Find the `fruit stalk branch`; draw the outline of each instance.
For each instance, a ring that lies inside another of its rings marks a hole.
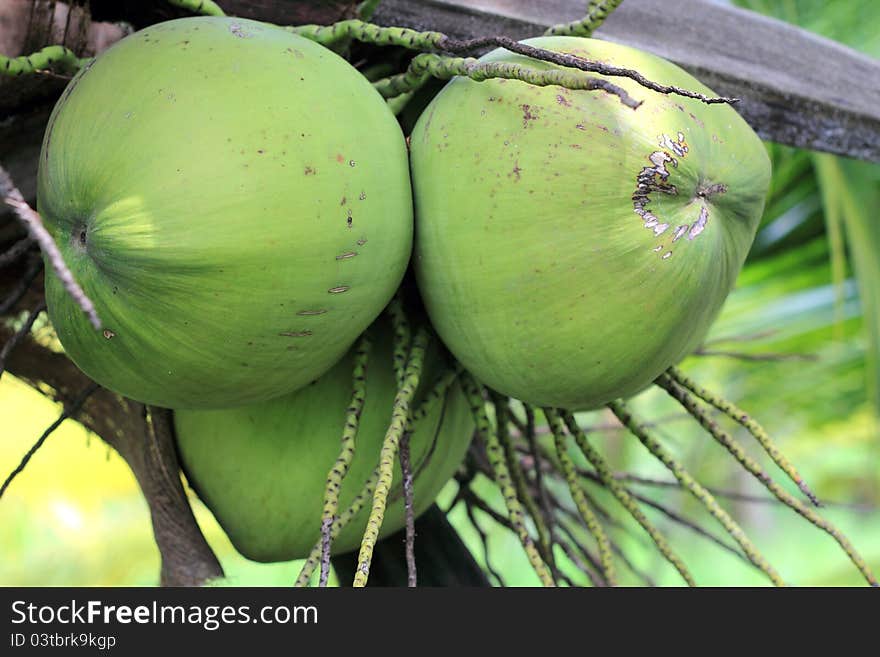
[[[667,506],[659,503],[645,496],[631,493],[631,497],[636,501],[656,510],[670,520],[684,528],[710,541],[751,565],[749,559],[735,546],[703,528],[696,522],[688,519]],[[589,498],[591,502],[601,517],[613,528],[624,531],[632,538],[640,543],[644,549],[649,549],[652,545],[648,543],[629,526],[623,524],[612,516],[593,498]],[[586,483],[594,484],[598,487],[607,488],[595,472],[577,466],[576,471],[578,476]],[[643,575],[637,572],[629,561],[624,552],[612,543],[612,549],[628,569],[644,579]],[[560,512],[574,521],[579,522],[578,516],[569,509],[560,506],[555,497],[551,495]],[[689,575],[686,581],[691,581],[693,577]]]
[[[665,85],[651,81],[637,71],[588,60],[571,54],[555,52],[532,46],[501,36],[483,37],[467,40],[454,39],[438,32],[420,32],[406,28],[385,28],[353,19],[327,26],[315,25],[292,26],[287,29],[332,49],[341,42],[351,39],[374,45],[403,47],[415,50],[431,50],[461,55],[493,47],[503,48],[511,52],[566,68],[608,76],[628,78],[653,91],[696,99],[706,104],[735,103],[739,99],[727,97],[713,97],[672,85]],[[635,109],[641,104],[619,87],[605,80],[590,78],[584,81],[577,76],[543,77],[538,74],[547,72],[520,65],[482,68],[471,59],[444,58],[435,55],[435,59],[423,60],[407,73],[410,77],[399,80],[394,84],[402,90],[385,97],[393,97],[417,88],[429,74],[444,80],[460,74],[479,81],[495,77],[518,79],[541,86],[556,84],[572,89],[601,90],[617,95],[626,106]],[[70,50],[61,46],[51,46],[30,55],[14,58],[0,57],[0,71],[13,76],[37,72],[57,62],[78,69],[89,59],[80,59]],[[168,0],[173,4],[213,15],[224,15],[218,6],[215,14],[211,8],[214,3],[185,0]],[[453,63],[444,66],[440,63],[447,60]]]
[[[624,402],[618,401],[607,406],[618,419],[675,477],[706,509],[741,547],[753,564],[757,567],[777,586],[785,586],[783,580],[772,566],[767,562],[741,528],[725,510],[719,505],[715,499],[653,435],[637,420]]]
[[[562,418],[569,432],[574,438],[576,443],[586,459],[594,468],[603,486],[609,490],[618,501],[648,534],[664,558],[674,567],[689,586],[696,586],[696,583],[682,560],[672,549],[665,537],[650,521],[641,510],[629,491],[619,482],[614,478],[613,473],[609,465],[601,455],[590,443],[586,434],[577,423],[573,414],[564,410]]]
[[[39,245],[44,255],[67,292],[87,316],[95,329],[100,331],[102,324],[94,305],[74,278],[55,242],[43,224],[39,214],[29,206],[5,169],[0,166],[0,193],[6,205],[12,208],[18,218],[28,231],[30,235]]]
[[[352,378],[352,395],[346,414],[342,437],[340,452],[328,474],[324,496],[324,503],[321,528],[321,567],[319,581],[319,586],[326,587],[329,575],[333,524],[337,518],[339,495],[343,481],[348,472],[356,451],[356,440],[360,423],[360,419],[366,399],[367,389],[366,382],[367,368],[372,345],[369,335],[365,333],[360,339],[356,352]]]
[[[78,70],[91,58],[80,58],[69,48],[59,45],[52,45],[44,48],[34,53],[17,57],[8,57],[0,54],[0,74],[7,76],[18,76],[45,71],[56,66],[64,70]]]
[[[660,377],[658,384],[674,396],[672,382],[687,390],[729,417],[749,431],[776,464],[798,487],[814,506],[821,506],[817,497],[810,489],[797,470],[782,453],[772,440],[767,432],[757,421],[731,402],[701,386],[674,366],[668,370],[667,374]]]
[[[497,393],[492,393],[491,398],[495,408],[499,439],[505,454],[505,458],[518,496],[521,500],[537,531],[539,549],[542,557],[551,569],[555,568],[550,529],[537,505],[536,498],[529,489],[521,463],[515,450],[509,428],[513,415],[510,410],[510,399]]]
[[[438,46],[440,50],[453,52],[457,54],[479,50],[492,46],[505,49],[514,53],[567,68],[614,77],[625,77],[648,89],[667,95],[677,95],[698,100],[707,104],[732,104],[738,102],[738,99],[726,97],[712,97],[676,86],[660,84],[650,80],[635,70],[606,64],[585,59],[576,55],[551,51],[516,41],[507,37],[489,37],[460,41],[445,37]]]
[[[430,334],[425,328],[421,328],[414,337],[407,364],[403,385],[399,388],[393,405],[392,416],[380,453],[378,472],[379,476],[373,496],[372,506],[358,557],[358,565],[353,584],[356,588],[366,586],[373,552],[384,518],[387,501],[393,478],[393,466],[396,459],[400,441],[406,428],[410,413],[410,406],[421,379],[425,355],[430,339]]]
[[[659,84],[648,79],[637,71],[585,59],[571,54],[555,52],[522,43],[510,38],[501,36],[482,37],[466,40],[454,39],[442,33],[433,31],[420,32],[407,28],[386,28],[354,19],[327,26],[307,25],[291,27],[287,29],[330,48],[340,41],[350,39],[373,45],[402,47],[412,50],[441,52],[463,55],[490,48],[503,48],[511,52],[566,68],[613,77],[623,77],[631,79],[646,88],[665,94],[672,94],[695,99],[708,104],[735,103],[737,99],[725,97],[711,97],[675,86]],[[589,87],[573,87],[581,89],[608,89],[604,86]]]
[[[496,430],[489,421],[485,406],[484,390],[472,375],[464,371],[460,378],[462,389],[474,415],[477,435],[484,447],[496,482],[503,496],[511,525],[515,530],[534,570],[545,587],[554,587],[555,583],[549,568],[542,558],[526,528],[524,509],[518,497],[504,456],[504,452]]]
[[[375,82],[374,86],[383,97],[389,98],[418,89],[430,76],[444,81],[460,76],[479,82],[491,79],[515,79],[537,86],[545,86],[556,85],[575,90],[599,90],[618,96],[623,104],[632,109],[637,109],[641,104],[620,87],[604,79],[585,76],[578,71],[554,69],[544,70],[525,65],[506,62],[482,62],[473,58],[450,57],[433,54],[420,54],[412,60],[406,72]]]
[[[880,583],[867,563],[846,537],[833,523],[822,517],[784,489],[769,476],[757,462],[748,456],[742,446],[735,440],[731,434],[723,430],[697,403],[697,396],[691,394],[687,388],[674,382],[668,377],[662,377],[656,382],[671,396],[682,405],[707,432],[733,456],[736,460],[780,501],[818,528],[824,531],[833,538],[872,587],[879,587]]]
[[[391,323],[394,336],[393,357],[393,364],[398,388],[402,387],[404,383],[407,358],[412,337],[409,322],[403,307],[403,303],[399,291],[387,306],[387,313]]]
[[[379,469],[377,465],[358,494],[345,511],[336,518],[331,528],[331,543],[338,535],[353,519],[373,496],[379,479]],[[458,366],[440,376],[431,391],[425,396],[417,409],[411,414],[407,424],[407,432],[416,421],[424,418],[436,402],[441,398],[456,379],[459,371]],[[322,543],[319,539],[313,547],[302,568],[293,586],[300,587],[307,586],[315,569],[320,563],[322,552]]]
[[[371,499],[379,478],[378,466],[373,471],[361,490],[349,506],[334,522],[331,529],[331,541],[335,539],[345,526],[346,527],[361,510],[369,499]],[[315,568],[319,565],[322,552],[322,543],[319,539],[314,546],[306,559],[294,584],[295,587],[304,587],[308,585]]]
[[[616,586],[617,582],[614,562],[609,539],[578,481],[573,461],[569,455],[564,428],[561,420],[554,410],[547,408],[543,410],[553,434],[557,458],[569,488],[570,493],[582,521],[594,538],[598,546],[603,576],[608,586]]]

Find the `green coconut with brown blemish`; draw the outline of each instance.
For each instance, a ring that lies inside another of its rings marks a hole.
[[[411,161],[416,209],[415,271],[432,323],[453,354],[484,383],[501,392],[537,405],[587,410],[638,392],[697,347],[733,285],[755,235],[770,180],[770,162],[760,140],[733,108],[647,90],[629,79],[613,78],[642,105],[633,111],[610,94],[532,86],[516,80],[451,81],[424,111],[411,137]],[[637,70],[651,80],[714,96],[711,91],[674,64],[635,49],[594,39],[544,36],[525,43]],[[552,66],[496,50],[483,60],[521,62],[537,67]]]
[[[403,276],[412,245],[412,211],[406,147],[400,128],[383,100],[354,68],[330,50],[274,26],[241,19],[187,18],[152,26],[115,44],[70,83],[51,116],[40,159],[38,202],[41,214],[78,282],[96,305],[105,330],[96,332],[54,276],[47,273],[46,290],[49,314],[67,354],[87,374],[106,387],[140,401],[173,408],[218,407],[255,402],[283,394],[311,382],[332,367],[387,304]]]
[[[263,403],[224,410],[192,410],[174,412],[178,449],[185,474],[241,554],[256,561],[283,561],[306,557],[319,538],[327,473],[337,458],[351,394],[355,350],[314,383],[296,392]],[[454,383],[438,398],[434,398],[423,417],[414,423],[410,437],[410,459],[414,482],[414,515],[424,513],[462,462],[474,429],[470,410],[458,384]],[[380,321],[372,334],[375,342],[366,367],[366,398],[359,422],[354,457],[340,489],[339,512],[343,512],[360,492],[376,466],[398,388],[392,363],[391,330]],[[402,528],[405,520],[402,475],[397,464],[381,532],[383,536]],[[413,408],[422,407],[440,374],[449,366],[436,344],[429,349]],[[353,550],[360,545],[372,502],[369,497],[360,512],[344,527],[332,545],[334,554]]]

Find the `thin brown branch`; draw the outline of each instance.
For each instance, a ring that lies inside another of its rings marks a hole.
[[[46,441],[65,420],[76,416],[89,396],[94,393],[99,385],[92,383],[68,406],[67,405],[59,416],[43,433],[23,457],[20,462],[16,467],[7,477],[0,488],[0,500],[15,478],[22,473],[32,458],[40,448],[44,445]]]
[[[65,289],[87,316],[93,327],[98,331],[101,327],[101,322],[94,305],[76,281],[72,273],[64,261],[63,257],[57,245],[45,227],[38,213],[31,208],[13,182],[6,170],[0,166],[0,193],[6,205],[12,208],[17,217],[26,228],[31,236],[39,245],[43,253],[51,265],[56,275],[61,281]]]
[[[417,572],[415,556],[415,528],[414,505],[413,475],[410,458],[410,435],[407,431],[401,439],[399,450],[399,458],[402,475],[402,481],[404,494],[405,516],[405,552],[407,567],[407,576],[408,586],[412,588],[417,587]]]

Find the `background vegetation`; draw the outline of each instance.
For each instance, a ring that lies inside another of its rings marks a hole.
[[[875,215],[880,203],[880,167],[768,144],[774,165],[773,186],[761,230],[739,283],[710,335],[703,355],[692,357],[683,368],[746,408],[764,423],[821,498],[830,504],[825,514],[842,528],[874,568],[880,570],[880,224]],[[0,503],[0,585],[152,585],[157,582],[158,560],[146,506],[124,461],[72,421],[66,423],[48,442]],[[789,582],[802,585],[861,584],[861,578],[833,541],[790,511],[772,503],[742,501],[731,507],[747,531]],[[829,3],[818,0],[745,0],[736,3],[796,24],[880,58],[880,3],[870,0]],[[636,400],[645,417],[665,418],[661,432],[700,480],[734,493],[761,496],[766,494],[662,394],[651,391]],[[0,471],[9,472],[60,409],[7,374],[0,382],[0,409],[4,430],[0,446]],[[650,516],[671,537],[701,584],[763,585],[765,580],[741,560],[662,515]],[[299,572],[299,563],[257,565],[237,555],[208,511],[194,499],[198,519],[232,583],[288,586]],[[630,435],[616,430],[604,414],[591,414],[581,419],[596,426],[602,450],[618,469],[664,480],[667,476]],[[508,585],[538,583],[515,538],[476,512],[488,536],[489,561]],[[616,536],[639,570],[649,573],[657,584],[680,584],[674,570],[638,536],[620,529]],[[643,485],[637,489],[682,515],[701,519],[701,509],[677,489]],[[486,563],[482,542],[457,506],[449,515],[481,563]],[[481,491],[500,511],[504,507],[487,481]],[[455,484],[450,484],[439,501],[445,510],[454,498]],[[641,580],[624,570],[624,584]]]

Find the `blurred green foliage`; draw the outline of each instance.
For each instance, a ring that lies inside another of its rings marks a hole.
[[[745,270],[708,339],[704,355],[690,357],[683,368],[706,385],[721,391],[761,420],[820,497],[830,503],[823,513],[840,525],[874,568],[880,570],[880,439],[878,432],[880,315],[880,167],[768,144],[774,167],[774,179],[763,222]],[[154,585],[158,578],[158,555],[151,536],[148,510],[125,463],[97,439],[89,439],[81,427],[69,421],[50,440],[0,503],[0,585]],[[863,581],[833,541],[786,508],[767,502],[724,502],[789,583],[805,585],[857,585]],[[638,397],[634,405],[645,419],[666,418],[658,433],[703,483],[732,491],[766,497],[766,493],[662,393],[653,389]],[[880,56],[880,2],[864,0],[831,3],[820,0],[742,0],[736,4],[797,24],[874,56]],[[700,583],[711,585],[763,585],[767,582],[743,560],[649,508],[650,517],[671,539]],[[9,376],[0,380],[0,415],[6,419],[0,450],[0,471],[9,472],[59,409]],[[211,516],[195,499],[196,516],[227,571],[227,584],[290,585],[300,564],[254,564],[237,555]],[[604,412],[579,416],[583,424],[596,426],[591,438],[617,469],[669,481],[669,476],[633,438],[614,427]],[[649,574],[658,585],[678,585],[682,582],[634,524],[616,511],[614,500],[596,487],[590,494],[621,523],[610,533],[630,557],[636,570]],[[509,586],[538,584],[515,537],[477,510],[476,517],[488,536],[488,560]],[[642,485],[635,489],[718,534],[713,523],[691,498],[677,489]],[[481,563],[486,563],[482,543],[460,504],[451,511],[450,518]],[[504,504],[491,482],[478,480],[475,489],[500,513]],[[620,568],[625,585],[644,581],[625,567]],[[456,494],[451,482],[439,500],[446,509]],[[767,461],[741,431],[735,433],[768,468]],[[786,359],[744,360],[750,358],[785,353]],[[568,501],[565,489],[553,492]]]

